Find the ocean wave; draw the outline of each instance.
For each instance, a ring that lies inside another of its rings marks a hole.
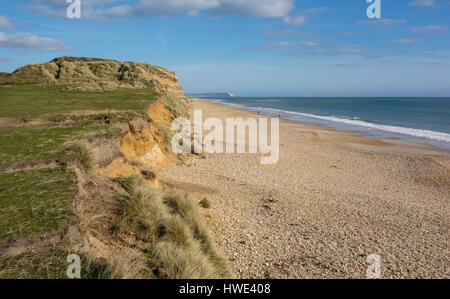
[[[424,138],[438,141],[449,142],[450,144],[450,134],[436,131],[404,127],[388,125],[383,125],[370,122],[354,118],[352,119],[330,116],[325,116],[292,111],[261,107],[251,107],[230,103],[226,101],[221,101],[220,104],[242,108],[266,114],[294,118],[303,117],[348,125],[363,128],[383,131],[385,132],[392,133],[420,138]]]

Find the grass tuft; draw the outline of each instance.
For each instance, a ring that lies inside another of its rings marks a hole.
[[[174,136],[174,132],[168,127],[163,125],[158,124],[158,132],[163,139],[165,143],[170,144],[173,137]]]
[[[151,187],[141,178],[137,175],[117,180],[128,193],[118,198],[118,211],[117,230],[119,234],[127,234],[131,233],[141,240],[147,243],[150,249],[146,251],[150,270],[159,278],[229,278],[231,275],[225,259],[218,254],[213,242],[202,220],[198,204],[187,195],[165,195],[160,191]]]
[[[213,264],[208,260],[207,256],[203,255],[200,250],[191,247],[188,251],[186,248],[175,246],[170,242],[163,241],[156,244],[149,255],[149,257],[154,263],[158,277],[165,279],[207,279],[220,278],[216,274]]]
[[[165,95],[167,96],[163,97],[163,101],[165,108],[169,110],[175,118],[178,118],[182,117],[187,118],[189,114],[189,109],[188,105],[183,101],[181,100],[168,95]]]
[[[178,156],[177,157],[179,161],[180,161],[182,165],[187,165],[188,159],[188,158],[185,154],[181,153],[180,153],[176,155]]]
[[[143,177],[147,180],[155,181],[158,177],[158,172],[154,170],[150,169],[145,169],[140,171]]]
[[[211,204],[208,198],[206,198],[206,197],[202,199],[199,203],[202,208],[207,209],[211,208]]]
[[[75,161],[78,166],[83,169],[89,174],[93,174],[96,168],[96,163],[93,152],[89,145],[85,142],[81,142],[74,144],[71,149],[74,156]]]

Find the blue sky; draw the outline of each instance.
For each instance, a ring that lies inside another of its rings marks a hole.
[[[81,0],[81,19],[69,19],[66,14],[67,6],[66,0],[17,0],[0,2],[0,71],[9,72],[25,64],[45,62],[59,56],[84,56],[143,62],[163,66],[176,72],[186,92],[230,92],[243,96],[450,96],[450,0],[381,0],[381,20],[370,20],[365,11],[370,4],[363,0],[138,0],[131,1],[115,0]]]

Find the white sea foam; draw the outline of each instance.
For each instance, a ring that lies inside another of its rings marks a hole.
[[[270,115],[278,115],[292,118],[305,117],[324,121],[344,124],[368,129],[379,130],[386,132],[410,136],[419,138],[423,138],[450,143],[450,134],[446,133],[429,130],[417,129],[405,127],[378,124],[356,119],[349,119],[331,116],[326,116],[304,113],[284,110],[261,107],[254,108],[218,100],[218,103],[261,112]]]

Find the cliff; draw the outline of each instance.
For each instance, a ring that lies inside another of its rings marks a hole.
[[[231,278],[226,261],[216,250],[212,239],[203,221],[199,198],[177,193],[181,191],[159,181],[157,170],[186,160],[186,156],[173,154],[170,144],[172,133],[170,126],[175,117],[188,117],[189,108],[188,101],[174,73],[162,68],[146,64],[91,58],[61,57],[46,63],[23,66],[10,74],[0,74],[0,120],[19,122],[0,132],[0,178],[0,183],[10,182],[7,188],[2,187],[12,199],[12,209],[32,211],[18,215],[0,207],[0,218],[9,220],[0,229],[0,277],[21,278],[66,277],[67,254],[79,254],[84,261],[83,265],[96,265],[91,269],[83,269],[83,278]],[[53,254],[64,263],[56,265],[56,270],[49,271],[49,265],[55,264]],[[28,189],[31,200],[18,191]],[[42,208],[37,208],[39,196],[42,196]],[[39,261],[28,262],[30,256],[37,257]],[[41,190],[50,190],[51,194],[41,195]]]
[[[46,63],[26,65],[7,75],[0,78],[0,82],[11,84],[61,85],[72,91],[107,91],[123,89],[151,89],[157,93],[157,101],[150,104],[147,115],[153,121],[153,125],[142,125],[142,119],[131,119],[122,139],[120,151],[126,160],[135,163],[140,163],[149,167],[158,168],[169,163],[168,154],[164,149],[167,141],[161,138],[161,127],[168,127],[173,119],[180,116],[186,116],[188,101],[175,73],[160,67],[142,63],[126,62],[97,58],[71,57],[60,57]],[[135,167],[131,167],[115,160],[110,167],[114,170],[108,169],[102,173],[108,176],[112,176],[119,173],[128,175],[136,171]],[[101,153],[96,157],[100,159]]]
[[[168,93],[180,99],[185,99],[185,95],[178,81],[177,77],[174,73],[163,68],[147,64],[131,62],[121,62],[113,60],[94,58],[64,57],[59,57],[47,63],[27,65],[18,69],[12,73],[0,77],[0,83],[7,84],[31,83],[49,85],[65,85],[69,90],[92,91],[105,91],[126,88],[140,89],[147,88],[151,88],[160,93]]]

